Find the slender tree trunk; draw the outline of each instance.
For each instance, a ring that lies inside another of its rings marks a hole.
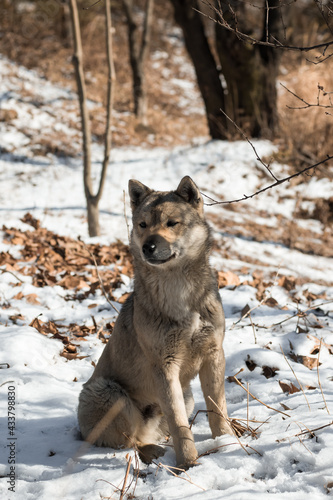
[[[133,77],[133,88],[134,110],[135,115],[142,120],[144,124],[146,122],[147,108],[146,84],[145,71],[145,63],[148,55],[153,17],[153,12],[154,0],[146,0],[146,5],[144,23],[141,42],[139,36],[139,27],[134,18],[133,9],[133,0],[123,0],[123,3],[128,25],[128,36],[131,68]]]
[[[115,75],[112,56],[111,15],[110,0],[105,0],[106,38],[106,43],[108,67],[107,111],[107,121],[106,125],[104,157],[97,194],[93,195],[93,186],[91,172],[91,136],[89,116],[87,105],[87,95],[84,77],[82,40],[81,35],[77,4],[77,0],[69,0],[74,46],[73,64],[74,64],[80,107],[83,141],[83,176],[84,188],[87,205],[88,231],[90,236],[98,236],[100,233],[98,205],[102,195],[110,155],[111,145],[111,125],[113,98],[113,94]]]
[[[205,34],[202,19],[202,15],[195,10],[199,8],[196,0],[171,0],[174,8],[176,22],[180,25],[183,31],[186,48],[192,60],[195,70],[198,84],[205,106],[208,125],[211,137],[215,139],[225,139],[228,126],[226,118],[220,110],[225,110],[225,105],[224,92],[214,58],[210,49],[208,41]]]

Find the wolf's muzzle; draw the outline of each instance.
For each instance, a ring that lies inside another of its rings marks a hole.
[[[175,256],[169,244],[162,236],[158,235],[151,235],[145,242],[142,247],[142,253],[143,257],[149,264],[158,265],[167,262]]]

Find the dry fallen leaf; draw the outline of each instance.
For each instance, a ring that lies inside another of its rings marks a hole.
[[[25,296],[25,298],[27,301],[28,302],[35,305],[40,305],[37,294],[29,294]]]
[[[120,304],[124,304],[124,303],[126,300],[130,295],[130,293],[125,293],[125,294],[121,296],[121,297],[117,299],[117,302]]]
[[[279,369],[275,367],[263,366],[262,367],[262,373],[268,380],[268,378],[272,378],[277,375],[278,370]]]
[[[239,286],[240,284],[240,280],[238,276],[234,273],[230,271],[222,272],[224,271],[219,271],[218,274],[218,287],[221,288],[227,286]]]
[[[296,387],[293,383],[290,382],[289,384],[279,381],[279,384],[284,393],[292,394],[298,392],[300,392],[300,389]]]
[[[270,297],[265,300],[264,304],[270,307],[275,307],[279,304],[278,303],[273,297]]]
[[[287,277],[288,276],[283,276],[279,279],[278,284],[278,285],[282,287],[288,291],[290,291],[295,288],[296,283],[296,279],[295,278],[291,276]]]

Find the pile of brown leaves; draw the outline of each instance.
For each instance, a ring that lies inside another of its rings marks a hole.
[[[31,276],[33,285],[38,288],[57,285],[67,290],[68,294],[66,300],[76,300],[81,301],[95,293],[98,288],[106,295],[106,299],[123,303],[128,293],[117,299],[113,296],[113,291],[122,285],[122,274],[132,278],[133,272],[132,258],[128,246],[121,242],[117,242],[110,245],[86,244],[82,241],[58,235],[40,226],[40,221],[34,218],[28,213],[21,220],[34,228],[26,231],[13,228],[2,227],[4,235],[4,242],[17,246],[19,251],[15,252],[16,258],[8,251],[0,252],[0,265],[3,271],[11,273],[15,276],[16,281],[13,286],[21,285],[22,281],[19,276]],[[113,323],[109,323],[99,328],[92,313],[93,326],[89,326],[76,324],[62,325],[52,321],[43,322],[38,315],[30,324],[39,332],[52,338],[61,340],[64,345],[61,355],[68,359],[81,359],[86,356],[79,356],[79,343],[85,340],[88,335],[95,334],[103,343],[107,343],[107,335],[111,333],[113,328]],[[39,305],[38,295],[34,293],[25,295],[20,290],[13,298],[17,300],[23,299],[32,304]],[[26,322],[25,317],[20,313],[8,317],[14,324]],[[91,304],[87,306],[92,310],[98,304]]]
[[[117,242],[110,245],[86,244],[82,241],[58,235],[40,226],[40,221],[34,218],[28,213],[21,220],[35,229],[24,231],[13,228],[2,227],[4,234],[4,241],[12,245],[21,246],[19,259],[14,258],[9,252],[0,252],[0,266],[5,266],[6,271],[14,272],[18,270],[21,274],[32,276],[33,285],[37,287],[52,286],[58,285],[73,292],[73,299],[83,299],[101,288],[100,278],[105,291],[109,294],[109,298],[113,300],[112,291],[122,284],[121,273],[132,278],[133,272],[132,258],[128,246],[121,242]],[[98,271],[96,266],[104,266],[104,269]]]

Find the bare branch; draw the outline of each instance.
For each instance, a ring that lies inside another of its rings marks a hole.
[[[283,84],[280,81],[280,85],[288,92],[304,104],[304,106],[296,107],[287,105],[288,110],[289,109],[306,109],[312,107],[317,107],[329,109],[333,108],[333,103],[332,103],[330,98],[329,97],[330,103],[331,104],[325,105],[320,103],[320,93],[322,92],[324,97],[330,94],[332,94],[324,91],[323,86],[322,88],[319,84],[318,87],[317,103],[310,103],[289,89]]]
[[[218,24],[227,30],[234,33],[240,40],[248,42],[252,44],[281,49],[292,51],[309,52],[314,50],[323,49],[324,53],[329,47],[333,46],[333,40],[328,41],[313,45],[305,46],[300,46],[288,45],[281,42],[276,38],[272,36],[273,42],[257,39],[250,35],[241,31],[236,27],[231,26],[225,19],[222,12],[217,8],[208,0],[201,0],[203,4],[209,7],[218,17],[218,18],[213,17],[199,10],[194,8],[198,12],[205,17]],[[279,8],[280,6],[276,7]]]
[[[234,120],[227,115],[221,108],[220,110],[225,117],[233,124],[243,137],[250,145],[252,148],[256,156],[256,158],[264,167],[274,179],[274,180],[278,181],[278,180],[271,170],[268,164],[265,163],[258,154],[253,144],[249,139],[247,136],[240,127],[236,124]]]
[[[332,159],[333,159],[333,155],[328,155],[325,159],[313,165],[307,167],[302,170],[301,171],[287,177],[280,179],[273,183],[261,189],[250,195],[244,194],[242,198],[232,200],[224,201],[217,201],[202,193],[204,196],[212,201],[212,203],[205,203],[205,205],[210,206],[222,204],[229,204],[236,203],[250,199],[268,190],[276,187],[290,180],[303,174],[304,173],[321,165]]]

